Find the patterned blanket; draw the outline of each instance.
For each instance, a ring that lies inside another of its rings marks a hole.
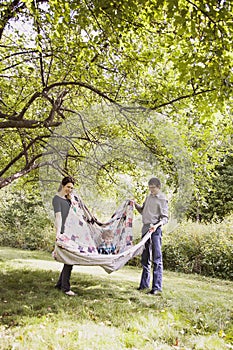
[[[132,232],[133,210],[133,202],[128,200],[123,203],[116,211],[108,222],[104,223],[100,223],[89,211],[79,197],[73,196],[69,213],[66,220],[65,225],[64,233],[57,238],[57,245],[63,248],[82,253],[87,253],[98,254],[98,248],[103,242],[103,237],[106,232],[112,233],[112,238],[111,242],[116,248],[116,254],[123,251],[132,245],[132,238],[133,240]]]
[[[70,211],[66,220],[64,233],[57,238],[53,255],[54,259],[60,262],[71,265],[101,266],[106,272],[110,273],[119,269],[125,265],[129,259],[141,254],[145,243],[152,236],[149,231],[138,244],[133,245],[133,212],[134,206],[133,201],[127,200],[119,207],[108,222],[104,223],[99,222],[90,212],[81,199],[77,196],[72,196]],[[113,246],[115,250],[107,249],[110,253],[99,254],[102,250],[100,248],[106,245]],[[106,231],[108,238],[111,237],[111,241],[104,242],[104,236],[106,239]],[[155,228],[160,225],[158,224]]]

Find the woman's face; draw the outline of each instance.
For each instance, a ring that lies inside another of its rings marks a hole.
[[[75,186],[71,183],[67,183],[67,184],[62,187],[62,188],[64,195],[68,195],[71,194],[72,191],[74,187]]]

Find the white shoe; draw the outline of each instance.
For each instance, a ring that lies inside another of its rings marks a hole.
[[[71,296],[75,296],[76,295],[72,290],[68,290],[70,291],[65,292],[66,295]]]

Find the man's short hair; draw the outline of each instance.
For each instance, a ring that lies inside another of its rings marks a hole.
[[[159,188],[161,188],[161,183],[159,179],[155,177],[151,178],[148,182],[149,187],[150,186],[153,185]]]

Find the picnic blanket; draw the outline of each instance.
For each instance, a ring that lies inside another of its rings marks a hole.
[[[77,195],[72,196],[70,209],[65,224],[64,233],[58,236],[55,244],[55,248],[53,252],[54,259],[60,262],[71,265],[101,266],[106,272],[110,273],[119,269],[125,265],[129,260],[137,255],[141,254],[145,243],[150,237],[151,233],[146,234],[138,244],[133,245],[133,213],[134,205],[133,201],[129,200],[124,201],[117,209],[110,219],[105,223],[99,222],[90,212],[82,200]],[[112,245],[116,248],[113,254],[98,254],[98,248],[103,242],[103,233],[107,230],[113,233]]]

